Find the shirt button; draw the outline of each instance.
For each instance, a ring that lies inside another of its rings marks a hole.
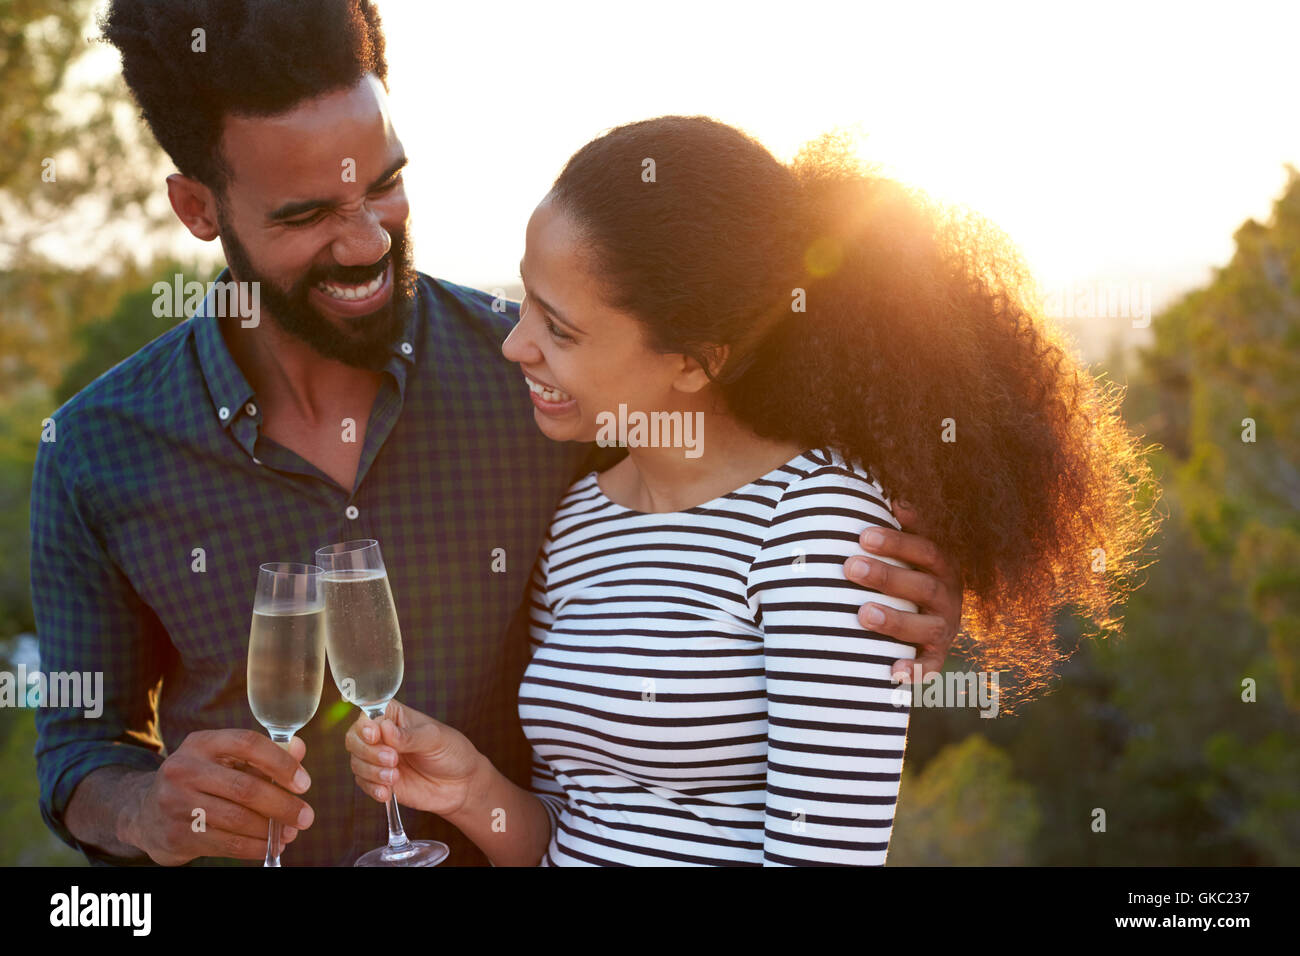
[[[230,416],[230,412],[229,407],[223,406],[218,409],[219,418],[223,421],[227,420]]]
[[[261,460],[255,457],[253,457],[253,461],[256,465],[260,465],[262,464]]]
[[[250,416],[255,416],[257,413],[257,408],[255,404],[250,402],[245,405],[245,409],[246,413]]]
[[[407,342],[402,342],[400,346],[401,351],[405,354],[410,356],[413,352],[413,348],[411,344]]]
[[[345,511],[345,514],[348,519],[356,519],[360,513],[355,505],[348,505]]]

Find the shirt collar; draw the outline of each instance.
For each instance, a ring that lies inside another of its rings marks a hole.
[[[225,267],[209,286],[207,293],[192,319],[199,361],[208,390],[214,413],[222,426],[227,427],[254,405],[255,394],[230,352],[222,335],[217,314],[215,284],[231,281],[229,269]],[[408,313],[403,333],[391,348],[391,356],[385,368],[397,382],[399,393],[403,395],[408,369],[415,364],[418,350],[422,344],[419,332],[424,306],[418,282],[416,300]]]
[[[254,396],[254,392],[230,353],[221,332],[214,302],[215,290],[210,287],[192,320],[199,360],[214,411],[221,425],[228,427]],[[230,281],[229,269],[223,269],[212,283]]]

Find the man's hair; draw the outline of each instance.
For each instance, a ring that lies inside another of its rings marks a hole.
[[[101,34],[121,52],[125,80],[155,138],[182,173],[222,194],[232,173],[220,153],[222,122],[226,114],[269,116],[285,112],[301,102],[354,85],[370,72],[386,84],[385,43],[378,11],[369,0],[113,0],[100,18]]]

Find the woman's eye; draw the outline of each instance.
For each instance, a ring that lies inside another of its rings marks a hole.
[[[572,337],[558,328],[548,316],[545,320],[547,328],[551,335],[558,340],[566,340],[573,341]]]

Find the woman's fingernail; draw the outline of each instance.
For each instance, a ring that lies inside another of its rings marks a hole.
[[[866,560],[859,558],[855,558],[850,561],[849,572],[852,576],[865,577],[869,574],[870,566]]]
[[[299,768],[295,775],[293,782],[296,789],[301,792],[306,791],[310,786],[310,778],[305,769]]]
[[[304,807],[300,812],[297,819],[299,828],[304,829],[310,826],[314,818],[314,811],[309,807]]]
[[[868,605],[865,615],[868,621],[872,624],[878,625],[884,623],[885,615],[883,611],[878,607],[874,605]]]
[[[872,530],[865,533],[864,540],[867,546],[872,547],[881,547],[884,543],[884,536],[879,530]]]
[[[376,733],[373,727],[366,727],[362,732],[363,738],[369,743],[373,743],[376,738]]]
[[[393,771],[390,769],[383,769],[379,774],[382,780],[386,782],[391,782],[393,777]]]

